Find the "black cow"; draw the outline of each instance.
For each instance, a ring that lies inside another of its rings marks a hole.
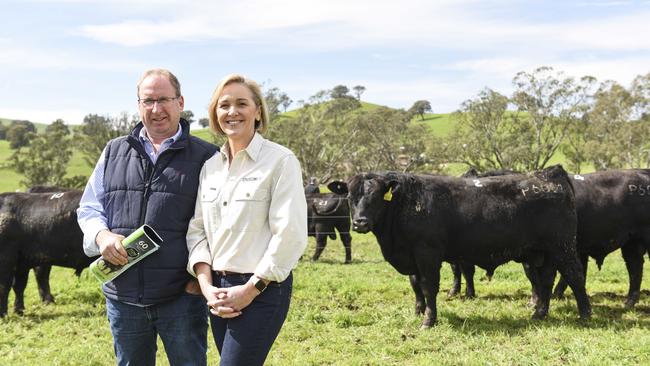
[[[35,275],[39,296],[44,303],[49,304],[54,302],[54,298],[50,291],[49,278],[51,271],[51,265],[41,265],[33,268]],[[14,293],[18,293],[23,294],[28,282],[29,268],[28,267],[20,266],[15,272],[13,285]],[[63,192],[73,190],[70,188],[55,186],[38,185],[30,187],[27,191],[28,193]],[[24,306],[20,305],[14,310],[18,313],[22,313]],[[81,271],[76,271],[77,276],[80,276]],[[19,299],[23,299],[22,295]],[[18,301],[22,304],[22,300]]]
[[[66,192],[42,193],[0,193],[0,316],[6,315],[8,304],[8,294],[14,278],[16,279],[13,284],[16,297],[14,307],[17,314],[24,310],[24,290],[29,269],[38,266],[45,268],[54,265],[75,268],[77,275],[94,260],[83,253],[82,241],[83,235],[77,223],[76,211],[82,194],[79,190]],[[49,270],[45,273],[37,274],[41,295],[49,292]]]
[[[318,193],[320,193],[320,189],[318,184],[316,178],[312,177],[311,179],[310,177],[309,183],[304,187],[305,194]]]
[[[450,262],[453,274],[453,283],[451,288],[448,293],[448,297],[452,297],[460,293],[462,281],[461,276],[465,277],[466,285],[465,296],[468,298],[475,298],[474,275],[475,271],[474,264],[463,262]],[[487,173],[481,174],[474,168],[471,168],[460,177],[465,178],[479,178],[489,176],[497,176],[515,174],[516,172],[507,169],[491,171]],[[485,268],[487,278],[491,279],[495,271],[495,267]],[[417,280],[414,278],[410,278],[412,282]],[[475,183],[480,183],[480,181],[472,181]]]
[[[565,276],[576,297],[579,313],[583,319],[591,316],[591,307],[584,285],[584,278],[575,245],[576,221],[573,189],[566,173],[561,166],[553,166],[544,170],[526,175],[512,175],[484,178],[477,184],[470,179],[438,176],[425,176],[395,173],[377,174],[360,174],[350,179],[347,184],[353,217],[353,229],[361,233],[374,232],[384,257],[399,273],[415,276],[416,311],[425,315],[422,326],[429,327],[437,321],[436,298],[439,288],[440,268],[442,260],[471,262],[486,267],[494,267],[511,260],[529,263],[539,288],[539,296],[533,317],[541,319],[547,316],[556,269]]]
[[[577,230],[577,251],[586,277],[589,256],[595,259],[599,269],[608,254],[620,248],[628,271],[629,288],[625,303],[625,308],[632,308],[639,300],[645,254],[650,252],[650,217],[645,213],[650,205],[650,169],[630,169],[628,170],[612,170],[572,176],[572,182],[575,192],[576,211],[578,219]],[[464,176],[478,178],[513,173],[509,171],[495,171],[479,174],[475,171],[470,170]],[[554,296],[561,297],[566,289],[567,282],[561,277],[554,291]],[[460,274],[455,273],[454,281],[460,281]],[[533,300],[536,295],[533,288]],[[468,288],[470,281],[467,276]]]
[[[317,261],[321,255],[327,244],[327,238],[335,240],[337,230],[345,249],[345,263],[351,263],[351,252],[350,217],[349,205],[345,195],[333,193],[306,193],[307,204],[308,208],[308,235],[316,238],[316,250],[311,260]],[[327,186],[330,190],[346,183],[334,181]]]
[[[577,245],[579,256],[586,274],[588,257],[593,257],[600,269],[606,255],[620,247],[628,271],[629,279],[629,289],[625,303],[625,308],[632,308],[639,300],[645,254],[650,252],[650,215],[648,214],[650,206],[650,169],[630,169],[628,170],[613,170],[573,176],[573,184],[575,188],[576,206],[578,218],[577,235]],[[566,288],[566,283],[562,278],[553,293],[560,297]]]

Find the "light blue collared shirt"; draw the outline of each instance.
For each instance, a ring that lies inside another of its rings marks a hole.
[[[92,173],[86,186],[80,202],[80,206],[77,210],[78,223],[84,233],[83,244],[84,251],[87,256],[95,256],[100,255],[99,247],[96,243],[95,239],[99,231],[108,229],[106,216],[103,205],[104,197],[105,193],[104,188],[104,179],[105,157],[106,148],[104,148]],[[156,152],[151,141],[147,136],[145,127],[141,128],[140,132],[138,137],[151,161],[155,164],[159,155],[179,139],[182,133],[182,130],[179,124],[176,134],[164,141]]]

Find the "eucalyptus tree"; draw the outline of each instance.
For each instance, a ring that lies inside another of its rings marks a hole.
[[[589,124],[585,134],[588,138],[587,147],[588,155],[595,169],[600,170],[629,167],[648,167],[650,150],[650,114],[648,108],[649,104],[650,74],[634,78],[632,86],[628,89],[613,81],[608,81],[602,84],[594,96],[595,102],[593,108],[588,114]]]
[[[361,95],[365,92],[366,88],[366,87],[361,85],[357,85],[353,87],[353,90],[356,97],[356,99],[360,101]]]
[[[464,163],[481,171],[500,169],[522,170],[527,163],[525,156],[529,155],[529,149],[525,142],[532,138],[532,132],[528,125],[521,122],[517,112],[508,111],[509,98],[493,90],[486,88],[479,93],[477,97],[467,100],[461,104],[461,108],[452,114],[452,120],[456,122],[456,127],[445,141],[447,147],[446,152],[448,162]]]
[[[570,132],[573,124],[578,123],[590,107],[591,91],[595,83],[595,77],[585,76],[576,81],[573,77],[565,77],[562,72],[556,72],[550,67],[539,67],[531,73],[520,72],[514,77],[513,82],[515,89],[511,101],[520,113],[518,122],[528,126],[524,130],[529,130],[533,135],[526,135],[527,141],[523,139],[522,143],[527,143],[530,147],[524,166],[525,170],[535,170],[544,168],[563,143]]]
[[[332,179],[340,169],[340,164],[349,152],[356,130],[343,115],[351,112],[352,108],[348,104],[334,103],[329,98],[328,93],[321,91],[310,98],[310,102],[304,103],[292,116],[280,115],[269,126],[268,135],[270,139],[290,148],[296,155],[301,163],[304,181],[309,177],[317,177],[319,181],[324,183]]]
[[[70,186],[65,178],[68,164],[72,156],[72,141],[69,130],[62,119],[58,119],[48,126],[45,132],[36,134],[32,134],[29,146],[23,147],[15,150],[11,157],[11,162],[14,169],[19,173],[23,174],[24,178],[20,183],[25,187],[30,187],[36,185]]]
[[[424,120],[424,114],[432,112],[432,107],[430,102],[426,100],[419,100],[415,102],[409,110],[410,113],[414,115],[419,115],[422,120]]]
[[[194,113],[190,110],[185,110],[180,113],[180,117],[184,119],[190,124],[194,122]]]
[[[408,172],[423,172],[430,173],[436,171],[438,163],[443,157],[430,154],[428,148],[434,138],[423,123],[411,121],[410,114],[402,109],[394,109],[386,107],[380,107],[367,111],[359,111],[352,116],[352,124],[356,129],[350,151],[346,158],[347,165],[354,173],[386,170]]]
[[[136,115],[131,116],[127,113],[123,111],[118,117],[102,116],[95,114],[89,114],[85,116],[82,125],[75,130],[75,139],[77,147],[83,155],[83,159],[89,167],[94,167],[97,161],[107,142],[112,139],[129,133],[138,121],[139,117]]]

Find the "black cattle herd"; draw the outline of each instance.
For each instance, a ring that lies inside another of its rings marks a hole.
[[[461,272],[466,280],[466,297],[476,296],[473,284],[474,266],[484,268],[490,276],[499,265],[512,261],[521,262],[531,284],[535,318],[544,319],[548,314],[551,295],[561,296],[568,285],[573,291],[581,319],[591,317],[591,306],[585,287],[588,257],[594,258],[599,268],[608,254],[620,248],[629,276],[629,289],[624,306],[631,309],[639,300],[644,258],[650,251],[650,170],[640,169],[614,170],[570,176],[560,165],[529,173],[498,171],[480,174],[472,170],[460,177],[409,174],[392,172],[359,174],[344,182],[332,182],[327,186],[331,193],[320,193],[318,186],[311,183],[304,188],[308,206],[308,231],[316,240],[316,249],[311,260],[319,260],[329,238],[335,240],[337,231],[345,249],[345,263],[352,263],[350,228],[360,233],[373,232],[383,256],[398,272],[408,276],[415,295],[416,312],[424,315],[422,327],[431,327],[437,321],[436,298],[440,285],[440,269],[443,261],[450,262],[454,271],[454,283],[449,295],[460,292]],[[52,265],[75,268],[77,275],[95,258],[85,257],[82,247],[82,234],[76,222],[76,211],[82,192],[57,190],[43,193],[0,193],[0,317],[7,314],[9,290],[13,287],[15,294],[14,311],[21,314],[24,309],[23,294],[30,269],[34,267],[41,299],[47,302],[54,301],[49,289],[49,273]],[[553,292],[557,271],[561,276]]]

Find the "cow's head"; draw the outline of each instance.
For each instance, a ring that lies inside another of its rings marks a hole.
[[[353,177],[347,183],[339,184],[335,186],[327,186],[332,192],[340,194],[348,194],[352,216],[353,230],[360,233],[366,233],[372,230],[379,224],[385,210],[393,199],[393,195],[399,186],[397,180],[386,177],[388,176],[369,173],[370,174],[360,174]]]

